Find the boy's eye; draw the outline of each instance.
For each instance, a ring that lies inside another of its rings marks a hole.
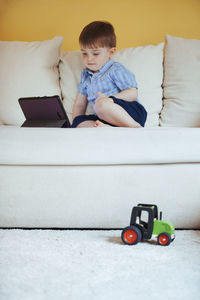
[[[92,55],[97,56],[99,55],[99,53],[95,53]]]
[[[82,55],[85,56],[87,56],[87,53],[83,53],[82,51]]]

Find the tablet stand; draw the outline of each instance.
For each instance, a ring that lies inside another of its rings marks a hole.
[[[70,127],[68,120],[26,120],[22,125],[21,127],[46,127],[65,128]]]

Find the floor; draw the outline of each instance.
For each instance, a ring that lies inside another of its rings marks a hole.
[[[177,230],[174,242],[165,247],[157,245],[155,240],[141,242],[135,246],[128,246],[121,243],[121,230],[16,230],[0,230],[0,300],[42,300],[46,299],[51,300],[100,300],[105,299],[120,300],[131,300],[135,299],[142,300],[198,299],[200,292],[200,230]]]

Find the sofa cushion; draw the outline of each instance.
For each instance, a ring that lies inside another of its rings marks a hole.
[[[59,66],[60,74],[60,83],[62,92],[63,102],[65,108],[69,118],[71,122],[72,120],[72,110],[74,101],[76,97],[76,95],[78,91],[78,85],[80,80],[81,74],[81,72],[84,67],[81,56],[81,52],[78,50],[76,51],[62,51],[61,54],[61,58]],[[91,106],[89,103],[87,110],[87,114],[93,113],[93,111]]]
[[[121,63],[129,69],[135,74],[139,89],[138,90],[140,102],[144,105],[148,113],[146,126],[157,126],[159,122],[159,116],[162,106],[162,88],[161,88],[163,77],[163,69],[162,65],[163,59],[163,48],[164,44],[161,43],[155,46],[151,45],[141,47],[124,49],[116,52],[113,59]],[[81,72],[84,67],[81,57],[81,52],[77,50],[78,51],[64,52],[63,50],[61,57],[61,62],[59,66],[60,70],[61,86],[64,104],[71,121],[72,115],[72,108],[76,96],[78,84],[80,79]],[[92,108],[89,106],[86,113],[88,114],[93,112]]]
[[[1,41],[0,44],[0,124],[22,124],[25,119],[18,103],[18,98],[23,97],[48,96],[57,94],[60,95],[59,80],[58,70],[57,66],[59,61],[60,51],[60,47],[62,43],[62,37],[56,37],[53,39],[40,42],[7,42]]]
[[[169,126],[200,127],[200,40],[192,39],[187,39],[166,35],[166,43],[164,67],[164,106],[161,115],[161,126]]]
[[[129,128],[115,128],[111,127],[103,128],[87,128],[83,129],[79,128],[73,129],[43,128],[20,128],[12,126],[0,126],[0,138],[1,142],[0,153],[0,164],[5,165],[88,165],[149,164],[172,163],[189,163],[200,162],[200,130],[197,128],[168,128],[160,127],[135,129]]]

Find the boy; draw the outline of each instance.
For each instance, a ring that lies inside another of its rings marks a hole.
[[[86,26],[82,31],[79,38],[79,42],[81,49],[83,62],[86,67],[82,72],[80,83],[78,89],[78,94],[74,103],[73,110],[73,120],[72,127],[94,127],[105,126],[128,127],[132,127],[136,128],[143,127],[146,121],[147,113],[144,107],[139,103],[138,99],[137,84],[133,73],[126,69],[122,64],[115,62],[111,59],[116,50],[116,38],[113,26],[107,22],[95,21]],[[94,110],[95,115],[85,115],[88,100],[90,101]]]

